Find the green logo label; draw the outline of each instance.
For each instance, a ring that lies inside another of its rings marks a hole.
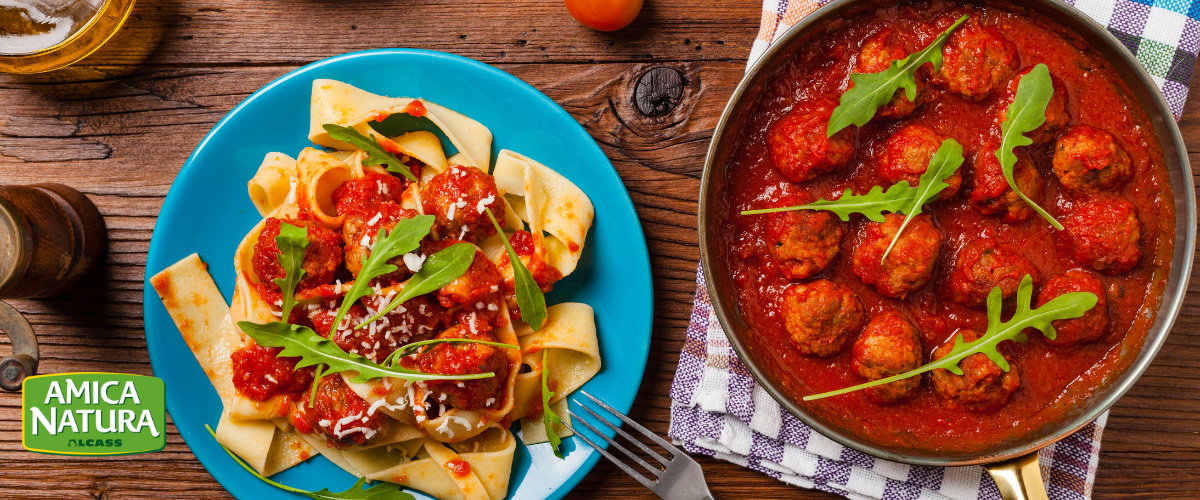
[[[24,379],[22,396],[22,444],[26,450],[42,453],[74,455],[119,455],[161,451],[165,446],[166,437],[165,418],[165,386],[160,378],[136,375],[92,372],[40,375]]]

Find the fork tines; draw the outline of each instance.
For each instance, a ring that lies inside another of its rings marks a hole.
[[[588,437],[567,425],[579,438],[644,485],[663,498],[712,498],[704,482],[703,474],[698,464],[679,449],[597,398],[584,391],[580,392],[610,415],[616,417],[629,426],[664,449],[670,457],[664,457],[611,421],[579,401],[575,401],[592,419],[611,429],[647,454],[656,464],[652,465],[608,436],[589,421],[568,408],[567,412],[572,419],[643,467],[652,477],[647,477],[600,446]]]

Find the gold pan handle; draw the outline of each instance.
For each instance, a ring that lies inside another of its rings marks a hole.
[[[1001,462],[984,465],[996,483],[1004,500],[1048,500],[1048,498],[1038,462],[1038,455],[1036,451],[1026,455]]]

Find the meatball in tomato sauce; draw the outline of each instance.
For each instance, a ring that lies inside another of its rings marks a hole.
[[[392,231],[401,220],[414,218],[419,215],[416,211],[403,208],[393,201],[386,201],[373,206],[364,211],[357,210],[351,211],[344,217],[343,234],[345,241],[344,253],[346,269],[356,278],[361,270],[363,263],[370,255],[371,249],[378,240],[381,230]],[[379,278],[386,282],[397,282],[405,280],[412,273],[400,257],[394,257],[387,262],[396,266],[398,270]]]
[[[388,202],[399,203],[405,184],[403,180],[388,174],[382,174],[366,169],[363,176],[354,178],[343,183],[331,194],[337,214],[343,216],[355,212],[360,212],[364,213],[374,211],[377,205]]]
[[[897,213],[886,214],[884,223],[869,222],[865,224],[861,242],[854,252],[852,259],[852,270],[864,283],[873,285],[881,295],[901,298],[925,285],[932,277],[943,243],[943,236],[928,214],[918,215],[912,219],[886,257],[882,257],[903,223],[905,216]]]
[[[431,393],[434,405],[443,404],[448,408],[471,410],[497,408],[503,399],[509,369],[508,360],[503,348],[476,343],[457,342],[436,344],[417,354],[415,360],[406,355],[402,363],[411,369],[417,369],[425,373],[448,375],[463,375],[493,373],[492,377],[467,380],[445,380],[424,382]],[[474,333],[460,325],[456,325],[437,335],[439,339],[468,339],[492,342],[497,341],[489,332]]]
[[[1140,226],[1134,206],[1124,199],[1098,198],[1080,205],[1073,213],[1062,221],[1065,230],[1058,233],[1061,239],[1062,247],[1080,263],[1104,274],[1115,275],[1126,273],[1136,267],[1141,258],[1140,243]]]
[[[435,226],[442,239],[455,239],[476,243],[495,234],[496,231],[486,212],[489,208],[501,226],[505,225],[505,210],[493,177],[474,167],[455,165],[449,169],[433,177],[421,191],[421,199],[424,213],[436,216]]]
[[[891,377],[917,368],[922,364],[923,356],[922,344],[917,330],[905,317],[893,312],[887,312],[875,316],[869,321],[853,347],[851,363],[851,370],[857,375],[871,381]],[[863,390],[868,399],[878,404],[889,404],[905,400],[915,395],[922,379],[919,375]]]
[[[270,301],[279,300],[281,290],[274,280],[278,278],[284,278],[286,273],[278,261],[278,257],[281,253],[276,240],[284,223],[306,229],[306,234],[309,244],[305,250],[302,266],[304,272],[296,289],[296,293],[334,282],[337,270],[343,259],[341,235],[314,222],[302,220],[283,220],[271,217],[265,220],[264,226],[257,239],[252,260],[252,267],[262,286],[272,296],[264,297]]]
[[[440,303],[448,308],[460,305],[475,309],[481,309],[488,304],[497,304],[501,298],[501,289],[504,279],[496,265],[480,250],[476,250],[474,259],[466,271],[460,276],[437,291],[437,297]],[[448,241],[426,243],[422,248],[429,256],[441,249],[457,242]]]
[[[981,100],[989,96],[992,92],[1001,88],[1015,72],[1019,63],[1018,49],[1013,43],[1006,39],[1000,30],[992,26],[983,26],[973,18],[966,22],[951,35],[943,47],[943,61],[939,79],[947,89],[957,93],[970,100]]]
[[[794,182],[805,182],[843,167],[854,157],[854,134],[852,127],[848,127],[828,138],[827,134],[830,116],[838,104],[835,100],[828,98],[812,102],[799,104],[769,129],[767,136],[771,161],[784,177]]]
[[[309,387],[312,381],[312,368],[297,370],[295,366],[299,359],[294,357],[277,357],[282,348],[263,347],[254,342],[250,342],[230,355],[233,373],[232,379],[237,392],[255,401],[265,401],[276,395],[283,395],[297,393]]]
[[[1067,130],[1057,141],[1052,162],[1054,173],[1065,190],[1070,194],[1077,196],[1089,195],[1104,191],[1117,189],[1127,183],[1132,177],[1133,171],[1130,157],[1111,134],[1106,131],[1086,125],[1076,125]]]
[[[1077,318],[1056,320],[1051,323],[1056,333],[1055,338],[1043,337],[1046,343],[1059,348],[1071,348],[1097,340],[1106,333],[1109,322],[1106,294],[1100,280],[1091,273],[1085,270],[1076,269],[1050,278],[1039,292],[1036,307],[1041,307],[1050,301],[1067,293],[1080,292],[1093,293],[1097,298],[1097,303],[1082,316]]]
[[[1010,187],[997,158],[995,146],[982,149],[975,157],[973,169],[973,186],[970,196],[970,203],[981,213],[987,215],[999,215],[1002,220],[1009,223],[1025,222],[1037,212]],[[1037,204],[1044,193],[1044,180],[1023,148],[1017,148],[1014,152],[1017,158],[1013,171],[1013,179],[1022,193]]]
[[[1053,93],[1045,112],[1045,121],[1042,125],[1025,135],[1033,141],[1033,146],[1051,143],[1061,134],[1072,118],[1067,109],[1067,90],[1061,79],[1050,73],[1052,83]],[[1018,85],[1022,77],[1029,73],[1034,67],[1029,67],[1020,72],[1010,80],[1003,95],[997,103],[997,124],[1002,124],[1007,118],[1008,109],[1015,97]]]
[[[799,210],[797,211],[777,212],[768,214],[766,233],[770,252],[783,275],[788,279],[795,280],[805,279],[827,268],[840,250],[844,232],[842,223],[831,211]],[[800,205],[812,202],[811,196],[791,198],[784,205]]]
[[[879,160],[879,173],[888,183],[893,184],[902,181],[907,181],[909,185],[915,187],[919,185],[921,175],[927,171],[930,161],[947,137],[937,132],[930,126],[919,123],[913,123],[904,126],[889,137],[886,142]],[[944,181],[950,186],[939,193],[938,199],[950,199],[957,193],[961,184],[961,173],[957,171]]]
[[[1038,283],[1040,276],[1037,267],[1026,258],[1008,249],[999,246],[992,237],[981,237],[970,243],[960,251],[955,265],[949,276],[949,293],[952,301],[973,307],[983,307],[993,288],[1000,287],[1003,300],[1014,296],[1021,281],[1027,275],[1031,275],[1033,282]]]
[[[377,363],[382,363],[397,349],[413,342],[427,340],[455,322],[453,315],[428,294],[410,299],[381,317],[387,319],[377,321],[374,327],[356,328],[358,324],[371,316],[366,308],[358,304],[352,305],[335,335],[331,333],[337,310],[333,308],[316,310],[311,316],[314,330],[323,336],[331,339],[345,352],[361,355]],[[389,295],[374,295],[363,298],[363,303],[369,305],[376,312],[390,305]]]
[[[541,291],[548,294],[553,288],[554,284],[563,278],[561,271],[549,264],[546,248],[534,239],[529,231],[519,230],[509,237],[509,241],[519,259],[529,272]],[[511,313],[516,317],[520,318],[520,312],[516,297],[515,277],[513,268],[507,252],[503,252],[496,267],[503,277],[503,289],[505,300]]]
[[[858,55],[855,73],[876,73],[881,72],[889,68],[893,61],[907,57],[908,53],[890,28],[884,28],[864,41]],[[917,107],[924,91],[925,83],[923,77],[916,77],[916,99],[912,100],[908,99],[906,90],[902,88],[897,90],[889,102],[877,110],[875,116],[882,119],[893,120],[903,118],[911,114]]]
[[[864,319],[864,309],[855,293],[846,287],[824,279],[811,282],[791,285],[784,291],[781,308],[784,318],[785,327],[798,350],[803,353],[823,357],[831,356],[842,351],[862,327]]]
[[[389,418],[381,411],[372,411],[370,404],[350,389],[345,383],[340,374],[335,373],[323,377],[318,383],[315,399],[311,399],[311,408],[310,403],[311,391],[304,391],[301,399],[293,404],[287,420],[301,433],[317,433],[324,434],[332,445],[341,448],[348,446],[367,446],[377,442],[387,435],[389,427]]]
[[[1005,372],[984,353],[974,353],[961,360],[958,365],[964,374],[958,376],[946,369],[934,369],[931,373],[931,384],[936,393],[943,399],[948,407],[956,409],[961,408],[978,412],[993,412],[1006,404],[1013,393],[1019,388],[1020,382],[1018,370],[1007,354],[1000,352],[1009,365],[1009,371]],[[932,357],[935,361],[948,355],[953,348],[956,338],[961,335],[965,343],[977,340],[980,335],[973,330],[960,330],[956,335],[935,350]]]

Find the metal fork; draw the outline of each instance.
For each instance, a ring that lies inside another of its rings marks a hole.
[[[706,484],[701,466],[685,453],[600,400],[584,391],[579,391],[608,413],[615,416],[660,446],[672,456],[668,459],[661,456],[649,447],[579,401],[575,403],[597,420],[637,446],[656,461],[658,466],[653,466],[607,436],[585,419],[568,408],[567,412],[575,422],[581,424],[647,470],[654,478],[649,478],[622,461],[570,426],[563,423],[582,440],[664,500],[715,500]]]

